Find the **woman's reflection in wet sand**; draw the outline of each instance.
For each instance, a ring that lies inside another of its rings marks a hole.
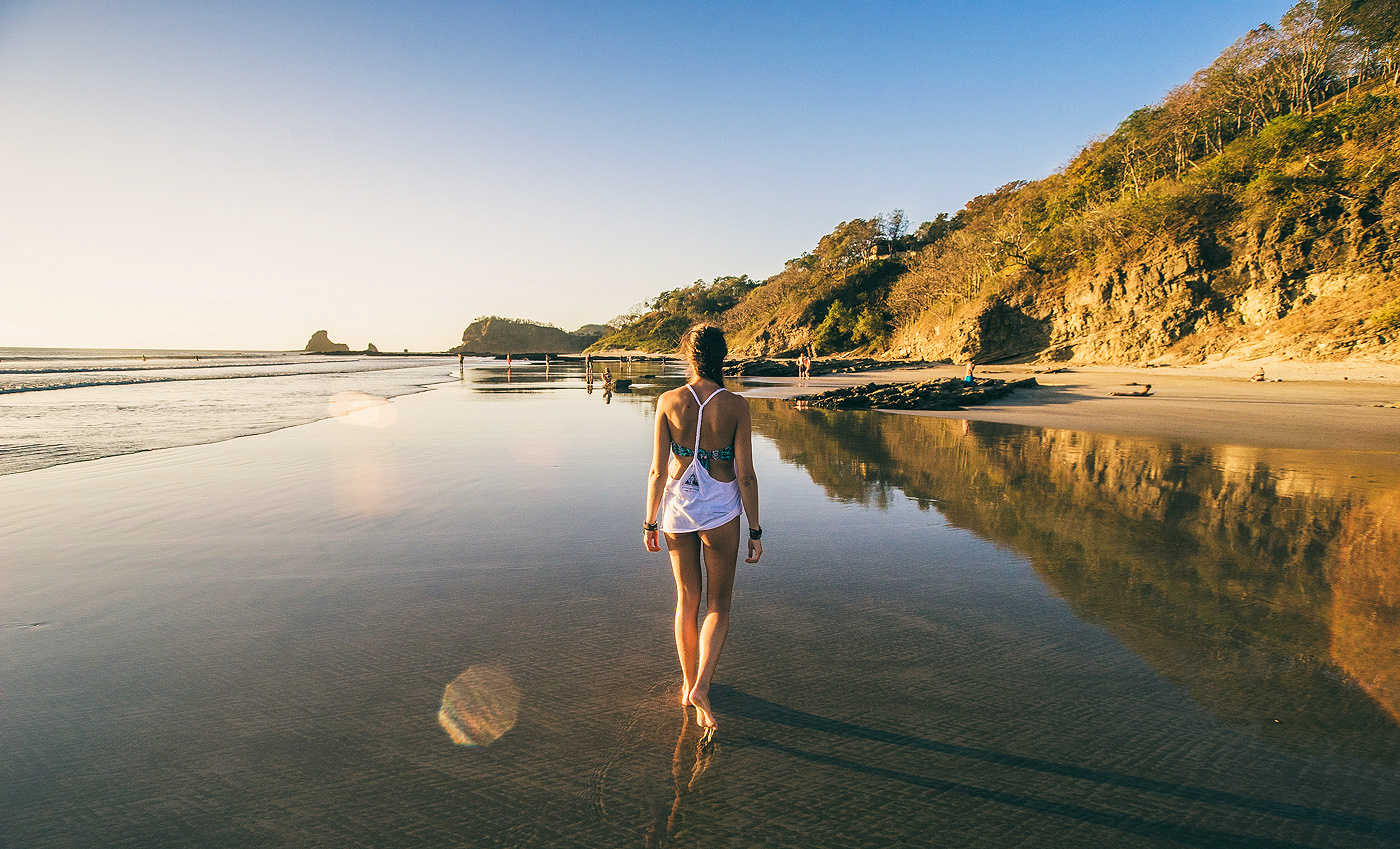
[[[672,775],[674,795],[670,809],[664,815],[659,806],[653,811],[653,821],[647,830],[645,846],[660,847],[678,836],[684,825],[683,801],[696,791],[701,779],[714,761],[717,749],[713,727],[691,726],[685,711],[678,713],[679,728],[672,763]]]

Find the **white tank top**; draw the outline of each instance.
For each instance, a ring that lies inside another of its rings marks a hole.
[[[722,482],[715,480],[700,462],[700,436],[704,408],[723,388],[717,390],[701,402],[693,387],[686,385],[699,405],[696,426],[696,437],[688,465],[680,477],[668,479],[662,498],[659,522],[660,530],[670,533],[685,533],[712,529],[725,524],[738,516],[743,511],[737,481]]]

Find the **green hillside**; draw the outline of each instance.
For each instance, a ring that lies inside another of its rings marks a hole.
[[[670,350],[687,324],[704,318],[724,325],[738,354],[782,355],[800,350],[979,360],[1044,359],[1114,362],[1180,361],[1273,354],[1319,359],[1395,358],[1400,329],[1400,286],[1394,271],[1400,220],[1400,0],[1302,0],[1276,25],[1258,26],[1160,102],[1134,112],[1108,137],[1092,142],[1059,171],[1040,180],[1007,184],[911,230],[900,211],[844,222],[777,274],[759,284],[732,276],[664,293],[594,346]]]
[[[557,353],[579,353],[609,328],[601,325],[587,325],[572,333],[567,332],[555,326],[495,316],[477,318],[463,332],[461,345],[450,350],[454,353],[486,354]]]

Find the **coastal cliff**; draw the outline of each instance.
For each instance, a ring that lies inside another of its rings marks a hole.
[[[1355,205],[1309,221],[1281,220],[1160,246],[1130,263],[1070,275],[1058,285],[1016,286],[976,304],[942,323],[923,322],[897,338],[892,346],[897,356],[989,362],[1022,359],[1120,364],[1163,362],[1184,364],[1273,356],[1300,360],[1331,361],[1355,358],[1386,361],[1400,360],[1400,329],[1372,319],[1400,296],[1393,266],[1400,220]],[[1400,207],[1400,187],[1391,186],[1384,201]]]
[[[841,222],[810,250],[761,283],[729,276],[662,293],[624,321],[596,346],[669,352],[686,325],[703,319],[725,327],[734,356],[791,357],[804,349],[815,354],[987,362],[1030,361],[1118,364],[1184,364],[1269,357],[1317,361],[1400,361],[1400,62],[1400,29],[1378,4],[1299,1],[1276,26],[1261,24],[1161,101],[1131,113],[1110,136],[1091,142],[1060,170],[1040,180],[1011,182],[912,229],[902,210]]]

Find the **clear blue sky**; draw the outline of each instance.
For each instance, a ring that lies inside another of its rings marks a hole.
[[[1274,0],[914,2],[428,2],[421,0],[205,0],[0,0],[0,345],[298,349],[317,328],[357,348],[445,350],[478,315],[497,314],[575,327],[608,320],[663,290],[730,273],[767,278],[842,221],[903,208],[915,225],[1010,180],[1045,177],[1139,106],[1155,102],[1255,25],[1277,21],[1291,3]]]

